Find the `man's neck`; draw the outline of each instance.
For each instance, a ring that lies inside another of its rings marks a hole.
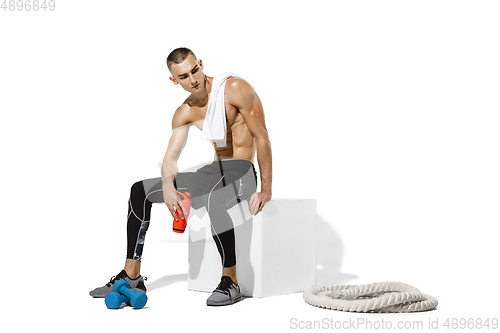
[[[199,103],[196,104],[200,104],[204,105],[209,102],[208,101],[211,92],[212,86],[213,78],[205,75],[204,89],[198,93],[192,93],[193,98]]]

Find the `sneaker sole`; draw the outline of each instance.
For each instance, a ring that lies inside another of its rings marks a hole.
[[[236,299],[232,301],[231,300],[224,302],[219,303],[211,302],[207,302],[207,306],[220,306],[231,305],[238,302],[242,300],[244,298],[241,296]]]
[[[106,298],[104,297],[108,294],[99,294],[95,295],[89,295],[93,298]],[[132,290],[135,290],[140,291],[146,293],[147,293],[146,290],[141,289],[137,288],[132,288]],[[112,292],[111,290],[110,292]]]

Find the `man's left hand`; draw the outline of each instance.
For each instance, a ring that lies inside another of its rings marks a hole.
[[[251,197],[249,201],[249,205],[248,205],[250,213],[253,215],[257,215],[263,208],[266,202],[270,201],[272,196],[270,194],[263,192],[255,192]]]

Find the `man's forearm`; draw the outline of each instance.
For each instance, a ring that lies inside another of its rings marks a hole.
[[[174,178],[176,177],[178,169],[177,168],[177,164],[175,160],[174,160],[170,157],[165,156],[162,163],[161,175],[163,187],[168,186],[174,187]]]
[[[272,157],[271,144],[268,139],[264,140],[257,140],[257,156],[261,177],[261,192],[264,192],[272,196]]]

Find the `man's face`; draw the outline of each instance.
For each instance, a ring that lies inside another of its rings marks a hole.
[[[189,54],[187,58],[183,62],[179,64],[172,64],[170,68],[172,75],[170,78],[171,81],[176,84],[180,84],[182,88],[191,93],[198,93],[202,91],[205,87],[205,77],[202,71],[203,67],[202,61],[196,59],[193,55]]]

